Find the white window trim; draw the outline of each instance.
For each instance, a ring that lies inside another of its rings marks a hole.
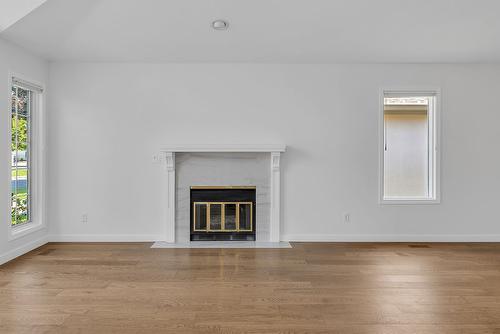
[[[32,182],[31,199],[32,203],[31,222],[15,227],[9,226],[9,233],[8,240],[12,241],[43,229],[46,227],[45,192],[46,169],[45,165],[46,121],[46,109],[45,100],[46,92],[44,84],[26,77],[21,74],[10,72],[8,82],[8,110],[11,111],[11,88],[13,84],[13,77],[20,79],[35,86],[41,87],[44,94],[34,94],[35,98],[33,112],[31,116],[32,139],[32,145],[31,149],[32,153]],[[9,188],[11,183],[11,174],[9,171]],[[9,203],[8,206],[10,209],[11,201],[10,196],[8,196]],[[10,128],[9,126],[9,138],[11,137]],[[11,154],[9,149],[9,155]]]
[[[386,205],[415,205],[438,204],[441,202],[441,190],[440,186],[441,172],[440,164],[441,158],[441,104],[441,92],[440,88],[432,87],[413,87],[409,88],[384,88],[380,89],[379,114],[379,204]],[[434,162],[433,183],[433,198],[392,198],[388,199],[384,198],[384,98],[386,95],[397,96],[435,96],[435,104],[433,116],[434,132],[434,153],[433,157]]]

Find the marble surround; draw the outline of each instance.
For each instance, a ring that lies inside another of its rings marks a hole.
[[[280,239],[281,186],[280,181],[280,154],[284,152],[286,147],[282,145],[243,145],[237,146],[231,145],[215,146],[204,145],[200,146],[173,146],[163,150],[162,160],[165,166],[166,176],[165,192],[166,194],[165,243],[189,244],[190,232],[190,213],[189,209],[190,197],[189,186],[210,185],[214,186],[229,185],[247,185],[256,186],[256,243],[271,242],[278,243]]]
[[[177,153],[176,158],[176,212],[175,223],[176,243],[188,242],[190,238],[190,187],[199,185],[220,186],[234,185],[243,186],[256,186],[256,241],[269,240],[270,202],[270,159],[269,154],[261,153]]]

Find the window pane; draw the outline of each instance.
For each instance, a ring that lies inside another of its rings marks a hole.
[[[12,90],[11,127],[11,222],[12,226],[29,222],[30,218],[30,159],[29,155],[30,147],[30,126],[31,98],[32,94],[30,91],[14,86]]]
[[[429,104],[427,98],[401,98],[399,99],[391,99],[389,103],[386,98],[384,109],[384,198],[429,198]]]

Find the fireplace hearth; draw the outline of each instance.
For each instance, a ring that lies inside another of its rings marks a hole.
[[[256,187],[252,186],[192,186],[190,190],[190,197],[191,201],[190,212],[191,231],[190,236],[190,241],[225,241],[229,240],[242,241],[255,241],[256,229],[255,219],[256,215]]]

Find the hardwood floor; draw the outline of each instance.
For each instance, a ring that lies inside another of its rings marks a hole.
[[[49,244],[0,267],[0,332],[5,333],[377,333],[500,333],[500,244],[389,244],[295,243],[293,249],[150,249],[149,243],[131,244]]]

